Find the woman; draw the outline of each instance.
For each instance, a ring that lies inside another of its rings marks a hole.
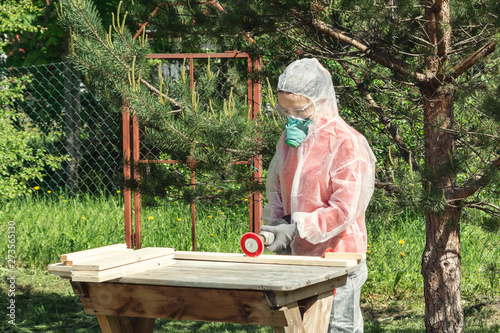
[[[279,78],[277,109],[288,118],[286,128],[278,142],[275,155],[269,166],[267,181],[267,196],[269,201],[263,211],[263,230],[275,233],[275,242],[267,247],[268,251],[298,255],[320,256],[330,247],[336,252],[367,253],[367,236],[365,224],[365,212],[374,189],[375,158],[365,138],[342,119],[338,114],[335,92],[330,73],[315,59],[303,59],[291,63]],[[349,274],[346,285],[338,289],[334,298],[329,332],[363,332],[363,321],[359,305],[360,291],[367,277],[366,264],[363,260],[360,270]]]

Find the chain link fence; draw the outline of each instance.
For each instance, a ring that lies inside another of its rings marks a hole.
[[[1,69],[1,75],[9,77],[29,77],[30,83],[25,87],[23,99],[17,102],[17,108],[23,111],[29,118],[34,126],[42,133],[41,147],[53,155],[66,157],[59,170],[46,169],[44,179],[35,182],[32,186],[46,192],[64,192],[73,195],[102,192],[106,194],[115,193],[120,187],[120,175],[122,171],[121,116],[121,110],[115,110],[95,96],[86,86],[80,73],[68,63],[63,62],[35,66]]]

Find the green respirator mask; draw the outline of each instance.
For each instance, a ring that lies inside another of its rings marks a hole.
[[[305,119],[292,116],[289,115],[287,120],[285,138],[285,143],[289,146],[295,148],[299,146],[304,140],[308,134],[308,130],[312,120],[308,118]]]

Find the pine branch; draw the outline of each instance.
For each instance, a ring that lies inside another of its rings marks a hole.
[[[338,61],[342,67],[356,84],[358,91],[363,95],[370,106],[370,109],[378,115],[380,121],[383,125],[385,129],[389,132],[400,151],[403,157],[408,163],[412,163],[413,170],[417,171],[421,170],[420,169],[419,165],[411,154],[409,149],[403,141],[396,127],[389,119],[384,113],[382,109],[373,98],[367,90],[365,86],[362,82],[356,75],[347,65],[344,61]]]
[[[188,137],[176,129],[173,125],[160,115],[158,114],[157,110],[146,101],[144,100],[140,94],[141,93],[137,93],[136,96],[142,103],[144,105],[154,113],[158,115],[165,124],[173,131],[184,139],[189,142],[190,140]],[[195,144],[200,145],[200,143],[195,141],[192,142]]]
[[[129,71],[132,69],[128,64],[124,62],[120,56],[116,54],[115,49],[110,47],[101,37],[91,22],[84,9],[83,6],[75,6],[72,2],[72,7],[79,11],[81,16],[84,20],[88,28],[90,28],[93,36],[109,53],[122,67]],[[166,99],[177,107],[182,108],[182,104],[166,95],[161,92],[156,88],[144,79],[142,77],[140,80],[149,90],[162,97]]]
[[[414,77],[419,82],[428,81],[425,75],[421,73],[413,71],[409,69],[409,64],[399,59],[384,52],[378,52],[373,50],[369,44],[348,33],[335,28],[328,24],[320,20],[314,18],[310,19],[305,17],[300,12],[295,11],[292,16],[294,16],[306,25],[313,29],[337,40],[352,46],[361,51],[365,56],[383,66],[399,74]]]
[[[500,217],[500,207],[497,206],[483,201],[478,201],[480,202],[465,202],[463,203],[463,207],[467,207],[477,209],[482,211],[492,216]]]
[[[482,185],[489,176],[484,172],[470,179],[463,185],[458,188],[454,189],[448,190],[446,196],[450,201],[463,199],[471,196],[477,192],[484,185]],[[489,167],[500,169],[500,157],[499,157],[489,163]]]
[[[479,61],[495,51],[495,42],[490,42],[479,49],[460,63],[453,68],[453,72],[450,76],[455,79],[465,72]]]
[[[385,182],[381,182],[377,180],[375,182],[375,187],[379,189],[383,189],[391,193],[401,193],[401,189],[399,187],[392,183]]]

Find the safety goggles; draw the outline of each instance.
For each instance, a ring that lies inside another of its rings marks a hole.
[[[279,103],[276,103],[275,107],[280,114],[284,116],[291,115],[306,118],[304,114],[307,109],[312,105],[313,105],[313,101],[310,101],[306,106],[293,108],[284,108],[279,105]]]

